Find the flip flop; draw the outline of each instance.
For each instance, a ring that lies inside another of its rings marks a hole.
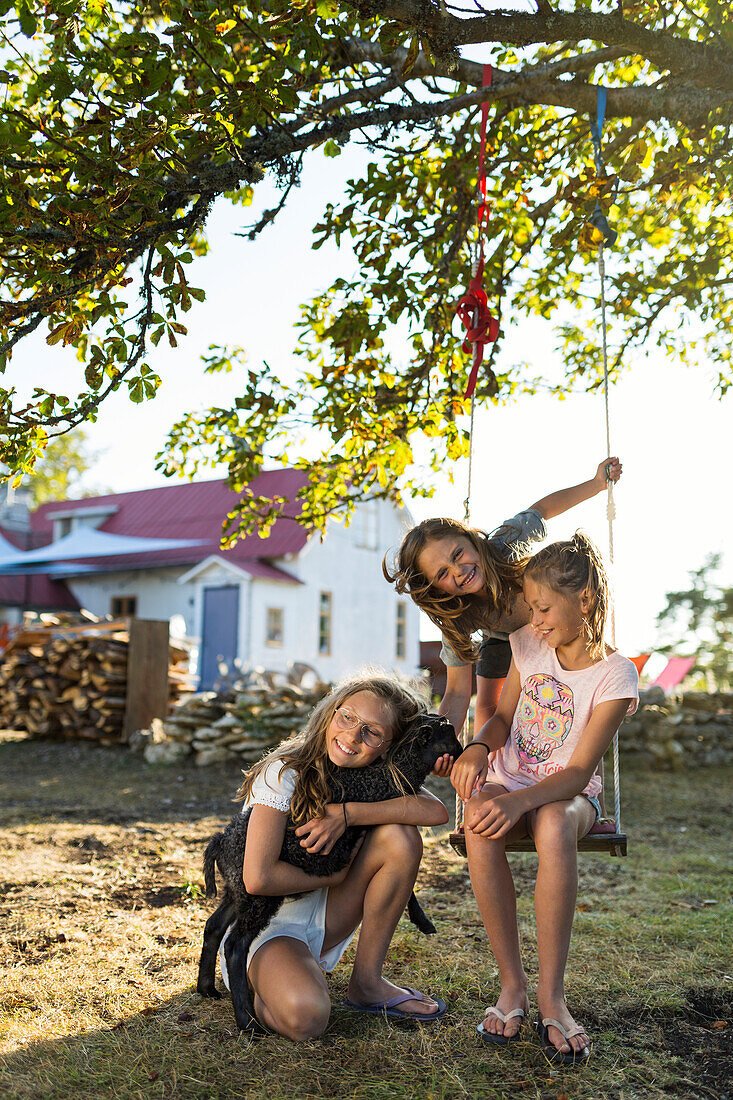
[[[490,1032],[485,1029],[482,1021],[477,1027],[477,1030],[483,1040],[493,1044],[503,1046],[520,1039],[521,1025],[517,1032],[510,1036],[502,1034]],[[526,1014],[524,1010],[519,1008],[512,1010],[505,1014],[500,1010],[494,1006],[486,1007],[484,1014],[484,1020],[488,1015],[492,1015],[498,1018],[504,1025],[508,1021],[513,1018],[519,1017],[523,1020]]]
[[[410,1000],[423,1000],[424,996],[420,991],[407,987],[403,987],[403,992],[386,1001],[363,1005],[358,1004],[346,998],[344,1002],[345,1006],[354,1011],[382,1016],[392,1019],[412,1020],[422,1023],[428,1023],[438,1020],[446,1012],[447,1006],[445,1002],[438,998],[433,998],[437,1003],[437,1011],[429,1015],[401,1010],[398,1006]]]
[[[578,1026],[566,1030],[560,1022],[551,1018],[543,1018],[537,1025],[538,1033],[546,1056],[549,1062],[568,1065],[578,1065],[587,1062],[590,1055],[590,1049],[586,1045],[581,1052],[576,1051],[571,1047],[571,1052],[561,1052],[550,1040],[548,1030],[550,1026],[555,1027],[566,1041],[573,1036],[584,1033],[584,1029]]]

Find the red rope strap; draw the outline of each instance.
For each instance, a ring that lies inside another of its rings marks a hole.
[[[482,284],[484,265],[484,232],[488,221],[487,186],[485,170],[485,151],[489,101],[482,102],[478,181],[478,191],[480,199],[477,217],[479,240],[479,254],[477,263],[466,293],[457,304],[456,312],[466,331],[462,347],[465,353],[473,352],[473,361],[465,397],[472,398],[475,390],[478,374],[483,358],[483,350],[485,345],[496,340],[499,333],[499,323],[489,310],[487,297]],[[489,87],[492,82],[492,65],[483,65],[483,87]]]

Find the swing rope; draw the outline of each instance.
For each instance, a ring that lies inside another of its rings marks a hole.
[[[498,322],[488,311],[486,296],[481,284],[484,260],[482,232],[487,213],[484,167],[486,123],[489,102],[482,105],[482,117],[478,188],[479,206],[478,222],[479,240],[468,294],[460,301],[457,311],[467,329],[462,350],[468,352],[473,347],[473,360],[466,397],[470,399],[470,413],[467,494],[464,503],[464,521],[469,527],[472,484],[473,442],[476,380],[483,356],[483,345],[498,336]],[[598,253],[606,446],[606,454],[611,454],[610,409],[610,384],[608,362],[604,243],[613,244],[618,234],[611,229],[598,202],[581,235],[581,246],[598,247]],[[599,87],[597,91],[597,118],[590,123],[597,177],[602,178],[604,171],[601,142],[607,95],[606,88]],[[621,834],[619,737],[617,730],[613,739],[613,772],[615,833]],[[612,480],[607,475],[607,506],[609,557],[612,566],[614,561],[614,522],[616,515]],[[459,833],[463,820],[463,803],[456,793],[455,830]],[[460,738],[464,745],[469,741],[471,715],[467,716]],[[611,606],[610,621],[612,646],[616,649],[615,612]],[[491,66],[484,66],[484,86],[491,85]],[[616,847],[615,854],[625,854],[625,843],[620,849]]]
[[[614,244],[617,234],[610,228],[598,201],[590,219],[593,234],[597,239],[600,294],[602,349],[606,443],[606,453],[611,455],[610,416],[610,384],[608,362],[604,243]],[[602,138],[607,97],[607,89],[598,86],[597,96],[596,121],[591,118],[590,129],[593,142],[596,176],[599,181],[605,176],[605,167],[602,152]],[[613,762],[614,814],[616,833],[621,834],[619,737],[618,730],[614,733],[612,758]],[[614,563],[614,522],[616,514],[612,480],[607,476],[607,505],[609,560],[612,567]],[[615,650],[616,646],[615,611],[612,605],[610,615],[611,642]]]
[[[499,323],[489,310],[487,297],[482,284],[484,265],[484,235],[488,220],[487,186],[485,169],[486,157],[486,138],[489,104],[488,99],[481,103],[481,122],[478,171],[477,178],[477,222],[478,238],[468,291],[457,304],[456,311],[466,331],[462,347],[464,352],[472,351],[472,365],[465,395],[470,401],[469,441],[467,493],[464,503],[464,523],[470,527],[470,507],[472,488],[473,443],[475,408],[475,391],[485,344],[496,340],[499,333]],[[459,830],[463,819],[463,804],[456,792],[455,801],[455,828]],[[471,718],[468,712],[459,739],[465,747],[471,734]],[[493,66],[486,63],[483,67],[483,87],[490,87],[493,79]]]

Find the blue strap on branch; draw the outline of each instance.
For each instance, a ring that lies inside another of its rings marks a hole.
[[[601,178],[605,172],[605,168],[602,152],[602,137],[607,100],[607,88],[598,85],[597,90],[597,101],[596,120],[590,119],[590,130],[593,142],[596,175]],[[588,222],[602,233],[604,241],[608,246],[613,246],[618,236],[617,232],[611,228],[602,210],[598,200]]]

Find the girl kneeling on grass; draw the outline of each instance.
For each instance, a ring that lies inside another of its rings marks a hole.
[[[412,719],[427,708],[417,693],[393,677],[376,675],[360,677],[337,687],[315,708],[303,732],[289,739],[247,772],[238,794],[251,809],[243,871],[246,890],[259,895],[300,895],[286,899],[266,929],[253,940],[246,966],[257,1019],[272,1030],[295,1040],[318,1037],[327,1027],[331,1004],[323,971],[333,970],[361,923],[358,946],[348,989],[347,1007],[355,1010],[428,1022],[444,1014],[446,1005],[413,989],[397,987],[381,975],[394,930],[412,892],[423,852],[418,826],[446,824],[449,815],[441,802],[424,789],[415,795],[373,803],[331,804],[327,779],[330,766],[364,769],[382,756],[389,760]],[[371,827],[348,868],[327,877],[314,876],[279,859],[289,813],[298,826],[295,831],[308,853],[327,853],[349,825]],[[223,940],[220,950],[222,975],[229,988]]]
[[[501,989],[496,1005],[488,1008],[478,1029],[485,1041],[502,1045],[518,1038],[523,1017],[528,1011],[527,978],[521,961],[514,886],[505,851],[506,841],[532,835],[540,859],[535,894],[539,965],[538,999],[540,1038],[551,1061],[573,1063],[587,1060],[590,1042],[584,1028],[576,1024],[565,1003],[564,978],[577,892],[577,840],[589,832],[599,816],[601,784],[598,766],[624,716],[636,711],[639,681],[634,665],[603,642],[609,607],[609,590],[604,566],[595,546],[580,532],[572,540],[551,544],[535,555],[524,569],[523,594],[531,613],[531,623],[511,634],[512,662],[496,711],[454,765],[450,778],[460,797],[468,803],[465,814],[466,845],[472,885],[499,970]]]

